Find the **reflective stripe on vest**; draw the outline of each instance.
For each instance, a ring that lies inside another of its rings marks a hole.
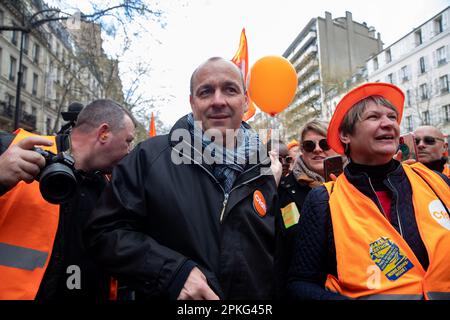
[[[10,191],[0,197],[0,299],[34,299],[38,290],[49,261],[51,254],[59,220],[59,205],[50,204],[42,198],[39,189],[39,183],[35,181],[29,184],[21,181]],[[16,136],[11,145],[15,144],[27,137],[34,135],[21,129],[16,132]],[[56,153],[56,138],[52,137],[44,137],[54,142],[53,147],[42,147]]]
[[[450,255],[446,253],[450,247],[450,222],[446,213],[450,205],[450,189],[441,177],[418,162],[411,166],[404,165],[404,170],[411,185],[413,206],[420,235],[427,250],[430,261],[428,271],[424,270],[408,244],[383,215],[373,201],[358,190],[342,175],[334,182],[324,184],[330,195],[329,203],[335,241],[338,278],[328,275],[326,283],[327,288],[353,298],[381,299],[418,298],[432,299],[450,293]],[[410,201],[403,196],[399,195],[401,201]]]
[[[8,244],[4,243],[0,243],[0,265],[14,268],[18,268],[28,270],[33,270],[39,267],[41,268],[43,267],[48,256],[47,252],[40,251]]]

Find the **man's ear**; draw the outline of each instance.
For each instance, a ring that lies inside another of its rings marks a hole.
[[[108,139],[110,134],[110,128],[109,124],[105,123],[103,123],[98,127],[97,132],[97,138],[101,143],[105,143]]]
[[[246,91],[244,94],[245,98],[244,113],[248,111],[249,107],[249,104],[250,102],[249,98]]]
[[[193,96],[191,95],[189,95],[189,100],[191,107],[192,111],[194,107],[193,106]]]

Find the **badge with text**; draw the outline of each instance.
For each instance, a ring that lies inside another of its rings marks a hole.
[[[394,281],[399,278],[409,270],[415,266],[412,263],[394,242],[390,238],[382,237],[370,244],[370,248],[369,252],[371,258],[380,269],[390,281]]]
[[[294,201],[288,204],[288,205],[281,209],[283,219],[284,223],[286,229],[298,223],[299,218],[300,214],[296,205]]]
[[[258,190],[257,189],[254,193],[253,198],[253,206],[255,210],[260,217],[264,217],[265,216],[267,211],[266,202],[264,197],[262,193]]]

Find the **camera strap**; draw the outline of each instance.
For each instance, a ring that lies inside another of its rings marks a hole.
[[[66,134],[61,134],[56,136],[56,144],[58,152],[62,152],[66,151],[70,149],[70,136]]]

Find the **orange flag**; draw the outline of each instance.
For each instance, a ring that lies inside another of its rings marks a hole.
[[[152,137],[156,136],[156,134],[155,121],[153,112],[152,111],[151,117],[149,133],[149,136]]]
[[[248,82],[247,81],[248,67],[248,54],[247,39],[245,33],[245,28],[243,28],[241,34],[239,48],[234,56],[231,61],[237,65],[240,68],[244,78],[244,83]],[[248,102],[248,110],[244,113],[243,117],[243,121],[247,121],[255,114],[256,110],[254,104],[251,100],[247,92]]]

